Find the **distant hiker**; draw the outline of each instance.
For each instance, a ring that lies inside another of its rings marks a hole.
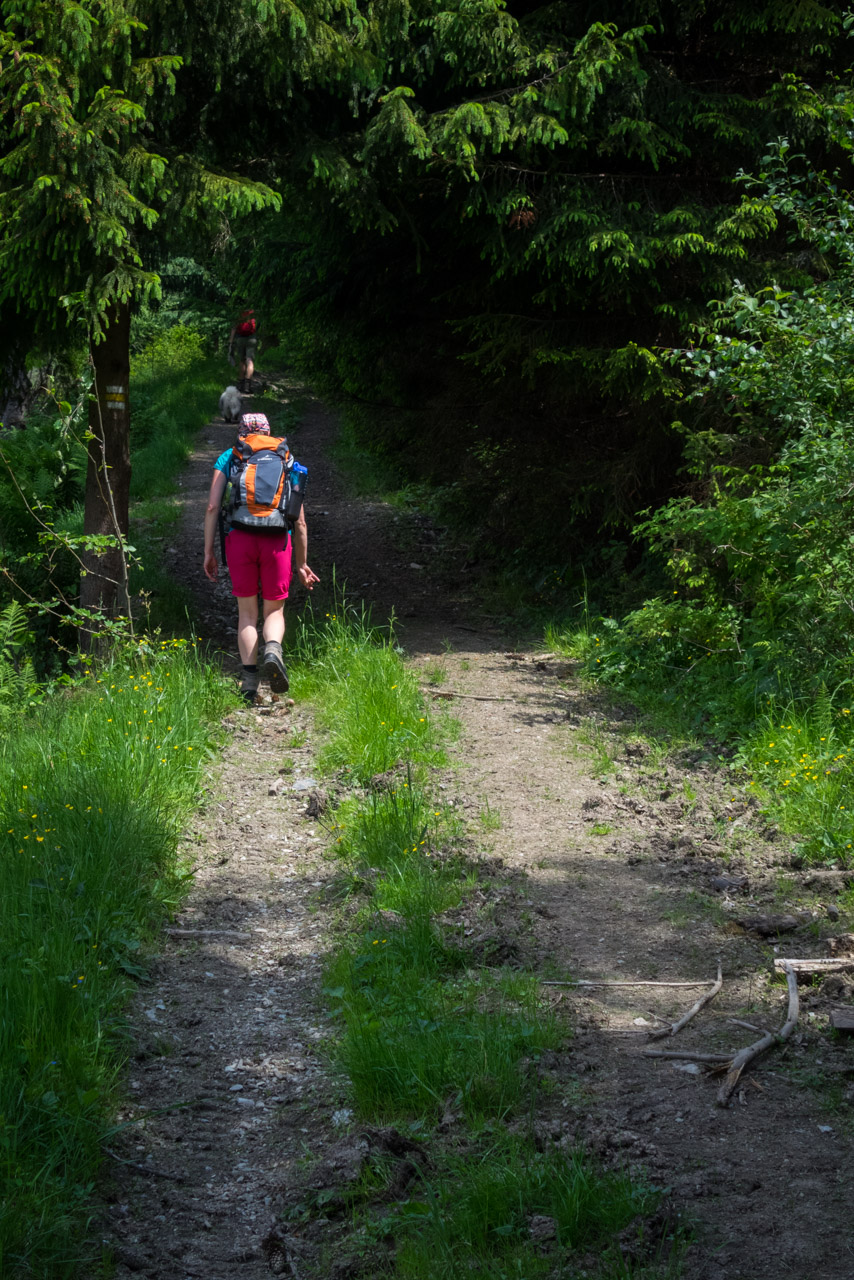
[[[254,372],[254,364],[257,341],[256,333],[257,324],[253,309],[248,309],[241,312],[231,329],[228,352],[229,362],[239,361],[240,380],[238,386],[240,392],[247,393],[251,392],[251,382]]]
[[[219,414],[226,422],[235,423],[239,421],[243,407],[242,398],[236,386],[230,385],[222,393],[219,400]]]
[[[225,503],[226,532],[222,536],[222,553],[227,563],[238,608],[238,648],[243,669],[241,691],[247,702],[253,702],[261,675],[267,678],[274,693],[287,692],[289,685],[282,649],[285,631],[284,602],[288,595],[293,563],[301,583],[310,591],[319,579],[307,564],[307,528],[302,503],[306,471],[291,456],[285,439],[272,436],[265,415],[246,413],[241,418],[237,442],[219,456],[215,465],[205,517],[204,572],[212,582],[217,580],[218,564],[214,548],[215,532]],[[263,631],[264,649],[261,673],[258,669],[258,586],[263,600]]]

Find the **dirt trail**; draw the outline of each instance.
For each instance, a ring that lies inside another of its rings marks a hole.
[[[332,569],[383,618],[394,608],[409,657],[441,693],[458,692],[452,707],[463,728],[456,763],[436,783],[464,811],[485,858],[518,892],[490,907],[483,922],[498,955],[534,966],[546,977],[683,980],[712,978],[720,955],[726,976],[723,993],[676,1042],[715,1052],[757,1038],[731,1018],[764,1027],[782,1022],[781,988],[767,983],[770,947],[735,921],[773,909],[803,912],[802,928],[777,944],[781,953],[820,954],[830,890],[818,901],[806,874],[791,870],[788,848],[703,760],[656,755],[633,733],[633,714],[585,693],[564,664],[542,655],[510,651],[458,593],[458,578],[427,525],[404,521],[386,506],[347,499],[329,460],[335,425],[320,405],[310,400],[293,444],[310,469],[309,561],[328,583]],[[286,1193],[318,1160],[328,1185],[334,1185],[346,1100],[326,1071],[320,1045],[325,1029],[319,982],[328,940],[322,899],[333,868],[323,860],[324,832],[305,809],[312,788],[312,724],[307,711],[269,704],[230,717],[231,747],[212,774],[210,798],[186,844],[196,880],[177,927],[237,932],[169,938],[131,1016],[137,1051],[129,1073],[127,1122],[113,1149],[102,1232],[118,1258],[117,1276],[254,1280],[281,1266],[284,1274],[348,1275],[323,1218],[292,1238],[290,1262],[261,1247]],[[849,1112],[844,1091],[854,1058],[846,1043],[828,1037],[825,991],[804,992],[800,1029],[785,1053],[771,1052],[726,1111],[715,1106],[716,1080],[641,1055],[656,1017],[672,1020],[692,1003],[698,992],[663,988],[548,988],[570,1013],[576,1031],[561,1062],[552,1113],[541,1116],[544,1140],[582,1139],[608,1163],[629,1163],[672,1190],[673,1204],[696,1228],[682,1271],[687,1280],[849,1280],[854,1273],[850,1220]],[[229,652],[234,646],[233,607],[225,580],[212,590],[201,577],[201,521],[213,461],[234,430],[214,423],[204,431],[183,482],[184,530],[166,556],[177,576],[193,588],[207,634]],[[806,1085],[834,1080],[833,1111]],[[721,874],[745,883],[715,888]]]

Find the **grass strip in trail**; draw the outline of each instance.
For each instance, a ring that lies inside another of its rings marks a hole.
[[[541,1146],[535,1120],[547,1086],[539,1065],[567,1043],[569,1030],[544,1000],[535,974],[475,963],[453,918],[477,883],[476,867],[463,853],[466,837],[452,809],[433,805],[429,789],[430,766],[440,761],[448,724],[427,715],[417,684],[390,637],[381,636],[343,606],[322,620],[303,624],[292,669],[297,696],[312,694],[327,735],[320,760],[359,785],[332,817],[333,851],[341,866],[338,889],[348,904],[343,940],[325,968],[325,991],[335,1030],[332,1054],[347,1080],[352,1105],[363,1123],[394,1124],[422,1155],[404,1192],[389,1193],[393,1173],[379,1154],[357,1183],[335,1194],[351,1213],[345,1249],[370,1259],[371,1274],[411,1280],[455,1280],[462,1275],[488,1280],[570,1274],[583,1252],[585,1274],[598,1277],[674,1275],[676,1262],[634,1264],[625,1260],[613,1238],[656,1208],[658,1193],[622,1172],[602,1172],[582,1150]],[[295,1215],[329,1214],[329,1192],[293,1210]]]
[[[356,615],[343,601],[321,620],[309,616],[301,621],[294,646],[296,661],[294,688],[298,697],[315,699],[320,725],[328,731],[318,764],[326,770],[344,769],[357,781],[363,784],[403,762],[414,764],[441,763],[444,757],[422,701],[415,675],[404,666],[393,638],[372,627],[366,614]]]
[[[0,1272],[3,1276],[77,1277],[85,1272],[87,1207],[114,1105],[117,1080],[125,1051],[123,1010],[133,980],[141,975],[140,948],[182,894],[184,876],[177,859],[178,838],[198,795],[201,773],[212,749],[211,726],[233,700],[225,685],[184,640],[151,644],[125,663],[88,672],[81,682],[7,725],[0,745],[0,1000]]]

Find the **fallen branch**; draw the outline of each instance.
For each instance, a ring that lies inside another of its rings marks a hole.
[[[543,980],[542,985],[585,987],[645,987],[686,988],[707,986],[708,980],[702,981],[680,981],[674,982],[637,980],[639,981],[630,981],[569,980],[565,981]]]
[[[704,1006],[710,1002],[720,991],[722,987],[722,969],[721,960],[718,958],[718,966],[717,977],[712,987],[691,1006],[681,1019],[669,1026],[655,1030],[649,1033],[649,1040],[656,1040],[674,1036],[696,1016]]]
[[[790,970],[796,974],[807,976],[811,976],[854,968],[854,957],[842,958],[812,959],[774,958],[774,970],[778,973],[784,973]]]
[[[228,929],[190,929],[166,927],[162,930],[166,935],[176,938],[188,938],[227,937],[239,940],[250,940],[252,935],[246,932]]]
[[[154,1166],[122,1158],[110,1148],[104,1147],[103,1149],[111,1158],[124,1165],[147,1175],[183,1183],[185,1179],[184,1175],[171,1173],[160,1169]]]
[[[429,687],[422,686],[422,691],[428,694],[434,698],[449,700],[456,698],[489,702],[515,702],[519,700],[508,697],[500,696],[472,695],[450,690],[440,690]]]
[[[733,1059],[724,1081],[719,1091],[717,1101],[720,1106],[727,1106],[737,1086],[744,1068],[774,1044],[786,1042],[797,1024],[799,1009],[797,974],[789,962],[783,961],[789,996],[786,1020],[778,1032],[768,1032],[761,1039],[741,1050]]]
[[[689,1060],[704,1063],[723,1065],[731,1063],[733,1059],[733,1054],[723,1054],[696,1052],[688,1050],[667,1050],[645,1049],[643,1056],[653,1058]]]

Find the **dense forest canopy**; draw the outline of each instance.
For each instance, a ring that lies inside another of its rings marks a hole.
[[[686,343],[712,298],[726,294],[733,279],[803,278],[805,258],[796,258],[768,200],[737,185],[739,172],[756,172],[769,145],[781,134],[818,169],[846,164],[850,140],[849,42],[842,6],[661,4],[478,5],[372,7],[355,41],[370,51],[349,101],[312,90],[295,115],[291,87],[264,114],[255,157],[279,172],[285,212],[250,231],[240,248],[249,283],[314,376],[366,403],[364,428],[372,440],[409,459],[412,475],[439,476],[444,439],[456,445],[457,473],[470,487],[470,510],[502,536],[508,499],[504,445],[514,445],[514,472],[548,509],[542,533],[597,535],[672,491],[680,446],[668,429],[680,389],[661,350]]]
[[[9,383],[26,360],[81,339],[81,322],[96,340],[106,321],[159,290],[159,271],[174,254],[188,254],[256,304],[297,363],[328,391],[348,396],[360,434],[415,478],[436,482],[447,475],[444,452],[454,449],[454,507],[498,545],[512,535],[520,551],[572,562],[678,488],[683,436],[699,410],[681,403],[684,384],[668,353],[696,339],[712,299],[725,297],[734,283],[804,285],[833,266],[799,240],[761,186],[745,188],[738,175],[758,173],[781,136],[805,169],[846,172],[851,141],[850,20],[842,4],[620,3],[389,2],[260,0],[182,6],[114,0],[79,4],[5,0],[0,55],[3,361]],[[511,485],[536,496],[537,518],[522,531],[511,527]]]

